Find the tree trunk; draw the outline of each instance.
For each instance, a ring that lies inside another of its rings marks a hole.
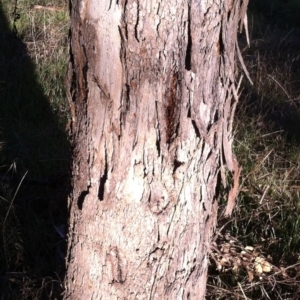
[[[73,0],[71,10],[71,65],[70,69],[72,121],[74,150],[73,173],[73,191],[70,197],[70,220],[65,299],[204,299],[210,242],[216,220],[217,206],[217,188],[226,163],[229,170],[233,171],[232,138],[232,119],[237,101],[234,60],[238,26],[244,18],[248,0],[213,1],[209,0],[142,0]]]

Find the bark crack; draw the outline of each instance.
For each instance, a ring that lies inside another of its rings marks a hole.
[[[178,133],[179,126],[180,112],[180,102],[181,94],[178,90],[179,83],[180,79],[177,71],[173,71],[170,75],[167,84],[167,89],[165,95],[166,100],[165,109],[166,131],[166,139],[168,144],[171,144],[173,140],[177,137]]]
[[[191,11],[190,4],[188,4],[188,11],[187,28],[187,40],[188,38],[187,45],[185,60],[185,69],[188,71],[192,70],[191,69],[191,60],[192,44],[191,27],[191,16],[190,9]]]
[[[78,197],[77,206],[78,204],[78,209],[81,210],[82,210],[84,201],[86,196],[89,194],[90,184],[87,188],[87,190],[81,192],[80,196]]]
[[[134,27],[134,33],[135,39],[138,41],[136,42],[140,42],[140,41],[138,37],[138,30],[139,20],[140,4],[138,0],[137,3],[137,16],[136,23]]]
[[[177,169],[185,163],[180,161],[176,159],[175,158],[173,165],[173,175],[174,175]]]
[[[89,68],[88,69],[88,64],[87,57],[86,48],[84,44],[83,37],[81,30],[79,32],[79,38],[81,45],[82,51],[82,55],[80,63],[82,67],[81,69],[81,73],[79,77],[79,81],[81,98],[82,101],[85,102],[87,101],[89,88],[88,85],[88,80],[87,76]]]
[[[158,157],[160,157],[161,153],[161,149],[160,142],[161,144],[160,130],[160,126],[158,112],[158,103],[156,100],[155,104],[156,116],[157,122],[157,126],[155,127],[157,127],[156,131],[157,133],[156,144],[156,148],[158,153]]]
[[[195,120],[192,120],[192,124],[196,135],[196,137],[200,138],[200,133],[199,128],[198,128],[196,123]]]
[[[107,154],[105,150],[105,163],[104,172],[102,176],[101,175],[100,180],[98,194],[98,199],[101,201],[105,200],[104,199],[105,184],[107,180],[108,176],[108,169]]]

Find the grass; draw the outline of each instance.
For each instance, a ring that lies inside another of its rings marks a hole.
[[[235,151],[243,170],[240,182],[240,191],[232,217],[228,220],[222,216],[225,204],[220,207],[219,227],[216,232],[215,242],[213,246],[207,293],[209,299],[298,299],[300,287],[300,117],[300,25],[295,15],[300,11],[300,3],[290,0],[287,5],[280,1],[250,1],[249,28],[251,39],[251,47],[247,48],[245,38],[241,37],[239,42],[246,66],[254,83],[253,87],[245,80],[236,116]],[[265,271],[261,270],[265,265]]]
[[[251,47],[247,47],[244,36],[240,36],[240,48],[254,85],[252,86],[245,80],[236,116],[235,135],[235,152],[243,169],[240,181],[240,192],[231,218],[225,218],[223,214],[226,204],[226,194],[221,200],[218,226],[212,247],[211,263],[208,280],[207,299],[297,299],[300,286],[300,99],[300,42],[299,5],[297,0],[284,1],[280,0],[266,1],[250,0],[249,27]],[[63,288],[66,212],[70,155],[67,130],[69,117],[64,88],[64,80],[68,59],[68,28],[69,24],[67,4],[64,0],[41,1],[33,0],[15,1],[3,0],[0,4],[0,169],[0,291],[1,299],[60,299]]]
[[[3,0],[0,4],[0,97],[1,101],[0,114],[0,139],[1,143],[0,168],[0,227],[1,231],[0,254],[0,289],[1,299],[58,299],[62,291],[62,280],[64,272],[64,262],[66,222],[67,193],[70,156],[68,136],[66,132],[68,113],[64,87],[64,80],[68,59],[68,32],[69,22],[66,1],[47,1],[47,8],[44,1],[14,1]],[[49,10],[49,5],[55,6],[56,10]]]

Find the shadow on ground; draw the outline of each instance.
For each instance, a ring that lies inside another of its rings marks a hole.
[[[69,186],[69,167],[70,157],[68,137],[58,119],[53,113],[49,103],[37,81],[35,68],[26,50],[26,46],[19,38],[13,27],[6,19],[0,3],[0,144],[0,227],[1,231],[0,250],[0,293],[1,299],[59,299],[62,291],[61,281],[64,275],[64,259],[66,244],[65,240],[67,217],[67,197]]]
[[[250,85],[246,78],[238,108],[237,115],[238,119],[247,116],[250,121],[254,119],[261,121],[257,123],[258,129],[269,133],[276,132],[282,132],[286,137],[287,143],[291,143],[296,145],[300,144],[300,63],[300,25],[298,16],[300,7],[299,3],[295,4],[299,8],[293,10],[293,6],[288,6],[286,2],[277,0],[273,3],[266,1],[260,1],[252,0],[249,4],[249,29],[251,44],[249,49],[245,36],[241,37],[239,41],[245,63],[254,85]]]

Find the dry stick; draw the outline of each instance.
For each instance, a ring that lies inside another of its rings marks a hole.
[[[245,294],[241,285],[239,281],[238,283],[239,287],[245,299],[248,300],[249,299]]]
[[[264,199],[270,187],[271,186],[267,185],[264,191],[260,201],[259,204],[262,204],[262,202]]]
[[[65,9],[61,7],[49,6],[34,5],[34,7],[33,8],[38,10],[43,9],[51,11],[62,11]]]
[[[280,130],[266,134],[262,135],[262,137],[265,137],[270,135],[280,133],[285,131],[283,130]]]
[[[268,75],[276,84],[277,82],[277,84],[284,92],[290,101],[291,98],[287,92],[283,87],[273,76],[269,75]]]
[[[259,163],[259,164],[254,167],[253,168],[246,176],[244,180],[245,181],[256,169],[262,165],[264,161],[268,158],[273,151],[275,149],[271,149],[268,153]]]
[[[246,76],[251,84],[252,85],[253,85],[253,81],[251,80],[250,75],[246,67],[242,56],[237,42],[236,43],[236,47],[239,60],[242,66],[243,70],[244,71]]]

